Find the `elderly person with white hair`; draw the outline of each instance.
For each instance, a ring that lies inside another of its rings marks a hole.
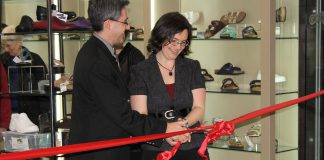
[[[44,72],[47,73],[46,65],[39,55],[30,51],[25,47],[23,45],[23,36],[19,35],[15,35],[15,26],[6,26],[2,31],[1,41],[2,49],[2,53],[0,56],[0,60],[4,65],[8,76],[9,87],[11,92],[23,91],[27,88],[30,90],[37,90],[38,86],[37,84],[39,80],[44,80],[45,78]],[[47,97],[33,96],[27,96],[11,94],[12,108],[12,112],[17,113],[25,112],[32,121],[33,123],[38,124],[38,116],[43,112],[47,112],[49,107],[49,102]],[[36,68],[30,69],[31,73],[27,72],[23,70],[18,67],[12,67],[8,70],[9,66],[23,66],[43,66],[43,68]],[[32,88],[28,88],[28,87],[32,86]]]

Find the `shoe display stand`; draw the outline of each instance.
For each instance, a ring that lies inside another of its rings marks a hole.
[[[298,4],[292,0],[276,0],[275,8],[286,7],[287,15],[285,22],[276,22],[274,27],[276,32],[275,39],[275,59],[264,58],[264,52],[270,48],[263,48],[264,41],[270,39],[269,37],[262,37],[263,33],[271,29],[263,25],[267,19],[262,16],[262,10],[265,6],[260,0],[245,0],[241,1],[233,0],[206,0],[202,3],[195,0],[155,0],[153,5],[149,0],[132,0],[129,6],[129,23],[136,28],[144,28],[144,40],[132,39],[132,44],[146,54],[146,44],[149,37],[149,31],[159,16],[169,11],[175,11],[184,12],[195,11],[200,13],[200,18],[193,24],[197,31],[197,38],[192,39],[190,58],[199,60],[201,67],[207,70],[215,80],[206,83],[206,111],[203,120],[210,124],[213,118],[218,118],[229,120],[260,108],[264,104],[263,99],[269,97],[270,91],[261,89],[261,93],[250,92],[249,83],[257,78],[258,71],[266,72],[263,65],[272,64],[276,74],[284,75],[288,81],[273,85],[275,92],[270,96],[275,98],[275,104],[298,96],[298,9]],[[90,36],[92,31],[57,31],[50,30],[40,32],[24,33],[24,44],[31,50],[40,55],[47,64],[50,71],[52,70],[52,59],[58,59],[65,64],[65,73],[72,74],[74,62],[79,49]],[[275,131],[275,136],[279,143],[276,157],[290,157],[287,159],[296,159],[298,152],[297,146],[298,136],[297,121],[298,123],[297,108],[276,112]],[[35,0],[31,5],[30,1],[6,0],[3,3],[5,7],[2,22],[10,24],[18,24],[21,17],[26,14],[36,20],[36,6],[40,5],[49,8],[50,0]],[[220,37],[220,31],[208,39],[204,39],[204,33],[213,20],[220,20],[222,16],[235,11],[243,11],[247,14],[242,22],[229,25],[235,28],[238,38],[224,39]],[[209,146],[210,156],[214,159],[259,159],[263,153],[259,150],[225,148],[217,142]],[[62,118],[71,110],[71,92],[52,92],[45,93],[30,93],[34,95],[39,95],[51,96],[52,122]],[[87,17],[87,0],[74,0],[64,1],[58,0],[58,11],[75,11],[77,15]],[[221,68],[224,64],[229,62],[240,67],[246,73],[238,75],[215,75],[214,71]],[[220,89],[222,81],[227,78],[232,78],[240,88],[237,92],[225,92]],[[261,123],[259,119],[238,126],[235,133],[242,138],[253,123]],[[242,38],[242,30],[248,26],[253,26],[259,37],[247,39]],[[17,17],[9,19],[9,14],[22,7],[31,6],[20,13],[15,13]],[[267,74],[265,74],[262,85],[268,85]],[[59,78],[54,74],[50,78],[51,82]],[[52,132],[56,128],[52,124]],[[157,9],[152,13],[152,7]]]

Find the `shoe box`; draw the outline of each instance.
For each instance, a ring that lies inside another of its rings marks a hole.
[[[7,152],[23,151],[28,150],[43,148],[47,148],[51,147],[51,137],[50,133],[21,133],[10,131],[5,131],[7,132],[3,132],[4,146],[4,150]]]

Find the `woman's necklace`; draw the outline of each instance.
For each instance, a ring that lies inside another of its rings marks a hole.
[[[169,69],[161,64],[160,62],[156,60],[159,65],[165,69],[169,71],[169,76],[172,76],[173,74],[173,72],[172,72],[175,66],[174,64],[173,67],[170,69]]]

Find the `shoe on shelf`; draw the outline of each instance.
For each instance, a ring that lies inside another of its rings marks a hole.
[[[46,7],[41,6],[37,5],[36,12],[36,16],[38,21],[47,20],[47,11],[48,11]]]
[[[252,137],[257,137],[261,136],[261,124],[255,124],[250,128],[249,128],[246,134],[247,136]]]
[[[23,113],[17,114],[19,113],[13,113],[11,117],[11,119],[10,123],[9,128],[11,131],[15,131],[21,133],[26,133],[39,132],[39,130],[38,126],[33,123],[28,117],[26,114],[27,113]]]
[[[53,72],[56,73],[64,73],[65,67],[63,63],[58,60],[54,59],[53,62]]]
[[[75,26],[75,29],[80,30],[88,30],[92,29],[92,26],[89,20],[88,20],[83,17],[78,17],[73,20],[68,22],[68,24],[71,24]]]
[[[211,20],[211,25],[209,25],[207,30],[205,32],[204,36],[206,39],[211,37],[218,33],[221,30],[226,26],[222,21],[214,20],[212,22]]]
[[[238,137],[234,135],[233,137],[232,135],[228,141],[229,145],[227,145],[231,148],[243,148],[244,146],[239,138],[240,137]]]
[[[234,24],[242,22],[245,18],[246,17],[246,13],[242,11],[238,11],[240,12],[229,12],[225,15],[222,16],[220,20],[224,23],[229,24]]]
[[[5,27],[9,26],[3,23],[1,23],[1,26],[0,33],[2,33],[2,31]]]
[[[226,26],[222,31],[220,34],[220,38],[226,39],[230,39],[238,37],[237,36],[236,29],[234,27],[230,26]]]
[[[206,69],[201,69],[201,74],[203,75],[204,79],[206,82],[209,81],[214,81],[214,78],[210,75]]]
[[[16,26],[15,30],[17,33],[20,32],[31,32],[33,29],[32,25],[33,21],[34,20],[30,17],[26,15],[22,16],[22,17],[18,26]]]
[[[275,74],[275,83],[279,83],[286,82],[286,77],[278,74]],[[257,80],[261,80],[261,73],[259,69],[257,76],[256,80],[257,78]]]
[[[250,89],[251,93],[259,93],[257,94],[261,93],[261,80],[253,80],[248,84],[250,85]]]
[[[69,77],[65,75],[64,75],[59,79],[54,81],[54,87],[58,89],[62,92],[68,91],[72,91],[73,89],[73,82],[72,77],[73,76]]]
[[[52,30],[57,31],[66,30],[70,30],[75,29],[75,25],[62,21],[56,17],[52,16]],[[32,25],[35,31],[36,30],[47,30],[48,28],[48,21],[46,20],[41,21],[33,22]]]
[[[215,74],[222,75],[238,75],[246,73],[239,67],[235,66],[232,65],[234,64],[228,63],[224,64],[221,68],[222,69],[217,69],[215,70]]]
[[[195,24],[199,19],[200,17],[200,13],[196,11],[187,11],[189,12],[185,12],[181,13],[188,21],[191,25]]]
[[[286,7],[281,7],[277,9],[276,12],[276,22],[285,22],[286,20]]]
[[[238,85],[236,84],[232,78],[225,78],[222,83],[221,90],[223,92],[237,92],[239,89]]]
[[[258,36],[257,32],[255,30],[252,26],[249,26],[245,27],[242,31],[242,37],[246,39],[249,38],[257,38]]]

